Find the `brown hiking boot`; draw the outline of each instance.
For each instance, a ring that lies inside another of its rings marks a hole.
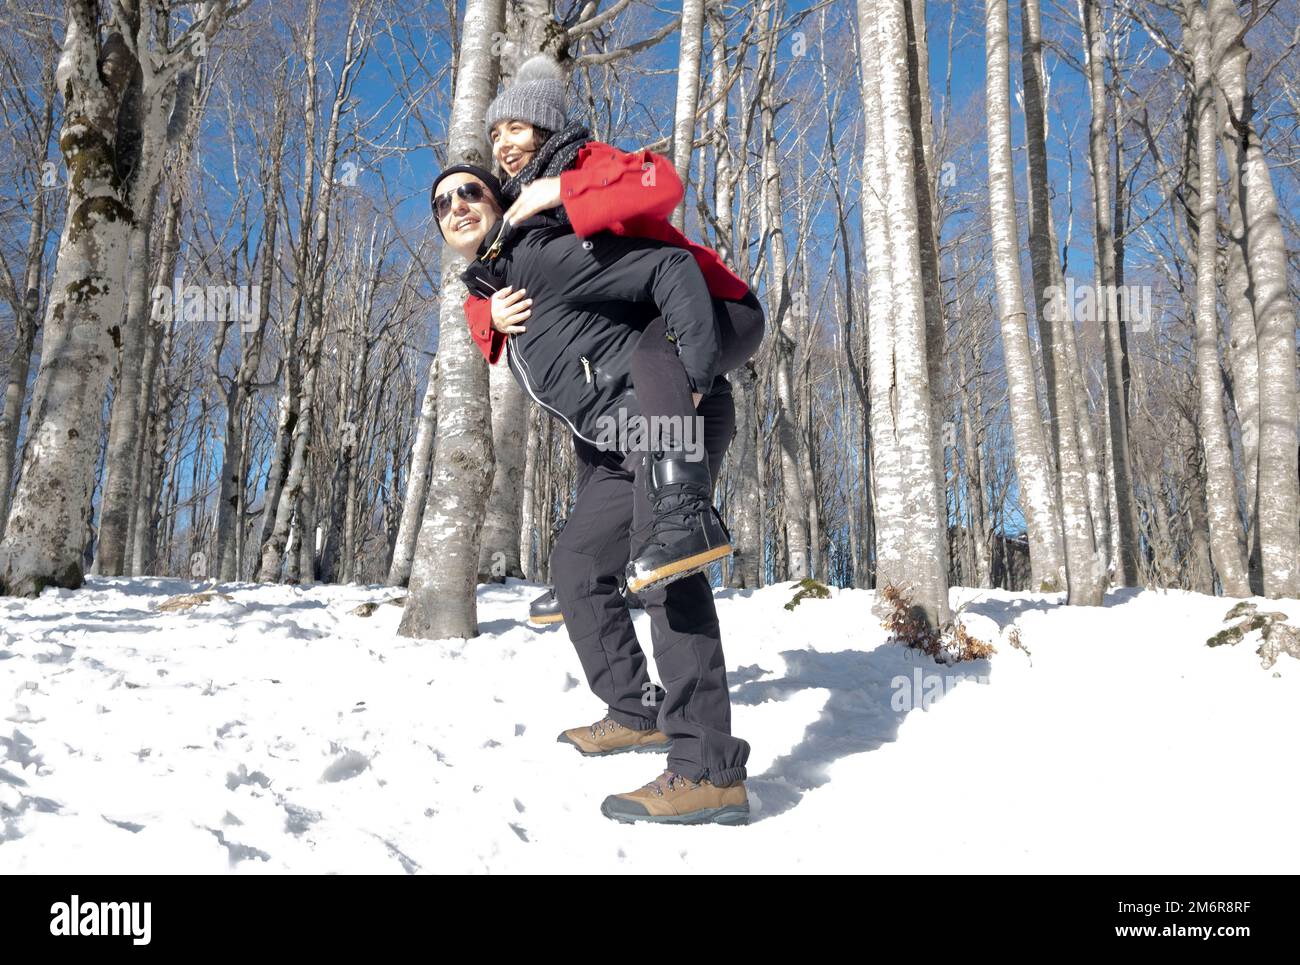
[[[638,821],[678,824],[701,824],[714,823],[728,825],[748,824],[749,806],[743,780],[724,786],[716,786],[707,779],[695,782],[666,769],[660,776],[637,790],[607,797],[600,808],[604,815],[622,823]]]
[[[609,716],[591,725],[572,728],[564,731],[557,738],[557,742],[572,744],[585,756],[602,756],[630,752],[663,752],[671,749],[672,741],[660,729],[636,730],[626,727]]]

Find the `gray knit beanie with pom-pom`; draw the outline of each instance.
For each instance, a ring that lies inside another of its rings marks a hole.
[[[511,85],[492,101],[486,113],[485,135],[490,144],[492,128],[498,123],[507,120],[519,120],[552,132],[562,130],[566,125],[565,96],[566,80],[563,68],[548,54],[536,54],[520,66]]]

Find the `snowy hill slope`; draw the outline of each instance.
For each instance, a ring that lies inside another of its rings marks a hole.
[[[952,594],[972,632],[998,647],[992,659],[948,668],[886,642],[866,591],[844,590],[786,611],[793,585],[718,594],[733,700],[733,731],[751,743],[748,828],[615,825],[597,811],[604,795],[633,789],[657,775],[664,759],[651,754],[587,760],[554,739],[560,730],[602,717],[562,628],[536,632],[523,622],[536,585],[518,582],[480,588],[479,639],[420,643],[395,636],[400,609],[382,605],[368,618],[351,612],[360,604],[397,595],[384,587],[221,586],[225,595],[187,612],[159,612],[158,603],[198,586],[178,579],[97,580],[78,591],[48,591],[36,601],[0,599],[0,873],[81,873],[862,871],[1280,872],[1300,864],[1300,828],[1267,816],[1295,797],[1294,741],[1300,725],[1300,665],[1285,655],[1272,670],[1261,669],[1254,637],[1234,647],[1205,647],[1234,601],[1181,592],[1113,591],[1104,609],[1065,609],[1057,596],[957,589]],[[1300,625],[1300,600],[1264,604]],[[1006,633],[1015,627],[1028,653],[1011,646]],[[649,641],[648,619],[637,613],[638,632]]]

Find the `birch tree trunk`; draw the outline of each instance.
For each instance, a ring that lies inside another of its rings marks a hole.
[[[773,4],[767,0],[759,16],[770,30],[768,68],[760,95],[761,133],[763,140],[763,189],[762,196],[767,234],[771,280],[768,291],[776,290],[776,307],[773,322],[775,371],[777,384],[777,437],[780,449],[780,473],[785,512],[785,533],[790,562],[788,579],[798,581],[808,577],[810,542],[806,501],[809,495],[803,491],[797,447],[794,406],[793,353],[797,342],[796,313],[791,311],[792,303],[788,274],[788,261],[781,198],[781,179],[775,127],[775,58],[770,52],[775,43],[776,31],[772,21]]]
[[[672,224],[679,230],[685,230],[686,195],[689,191],[691,161],[695,131],[695,120],[698,104],[701,62],[702,56],[705,0],[683,0],[681,25],[679,35],[680,40],[673,145],[674,166],[685,190],[682,201],[673,213]]]
[[[399,527],[387,582],[392,586],[405,586],[409,580],[411,567],[424,510],[436,428],[437,399],[436,356],[429,366],[426,388],[421,406],[415,442],[412,451],[410,472],[408,476]]]
[[[497,366],[487,366],[493,431],[493,450],[496,455],[496,465],[482,533],[478,574],[480,580],[503,580],[507,577],[523,578],[520,556],[520,497],[526,460],[525,447],[529,402],[503,359]]]
[[[1043,364],[1059,474],[1059,495],[1066,565],[1067,602],[1082,605],[1102,605],[1105,587],[1082,453],[1082,434],[1088,431],[1075,394],[1075,379],[1063,329],[1074,324],[1064,305],[1064,279],[1056,253],[1056,235],[1051,211],[1047,169],[1045,84],[1041,48],[1041,20],[1038,0],[1021,0],[1022,64],[1028,169],[1029,232],[1037,316],[1040,324]]]
[[[137,418],[144,429],[138,456],[137,477],[140,481],[131,524],[132,571],[137,574],[151,573],[155,568],[155,550],[167,439],[166,426],[170,401],[166,392],[164,370],[171,351],[164,348],[164,340],[174,331],[175,319],[151,319],[143,364],[144,382],[137,404]],[[155,283],[160,286],[174,279],[179,250],[179,229],[182,207],[178,183],[172,182],[167,212],[163,223],[161,251]]]
[[[135,60],[119,35],[105,43],[101,56],[97,4],[87,0],[68,0],[65,38],[55,80],[64,97],[64,117],[60,143],[67,169],[67,209],[44,326],[43,351],[33,392],[23,464],[0,552],[0,590],[9,595],[36,596],[48,585],[76,588],[83,582],[82,556],[90,515],[103,403],[125,298],[124,279],[133,211],[126,205],[116,165],[117,110],[136,69]]]
[[[410,589],[398,634],[418,638],[472,637],[478,635],[476,597],[480,537],[493,475],[494,461],[490,419],[488,415],[488,376],[463,320],[464,285],[458,280],[464,261],[448,247],[443,250],[438,355],[438,423],[428,499],[410,577]],[[482,132],[483,117],[497,86],[498,65],[493,48],[504,21],[504,0],[467,0],[448,139],[448,160],[487,164],[487,151]]]
[[[970,503],[970,523],[974,560],[974,572],[977,587],[986,588],[991,587],[990,545],[985,506],[983,462],[975,420],[980,414],[977,407],[972,409],[971,394],[967,386],[964,352],[959,355],[959,379],[961,383],[961,400],[962,418],[967,456],[967,486]]]
[[[1189,500],[1188,524],[1190,532],[1190,552],[1187,567],[1188,573],[1187,580],[1188,588],[1196,592],[1208,595],[1214,594],[1210,548],[1208,535],[1207,500],[1201,456],[1203,449],[1198,436],[1196,449],[1189,448],[1187,455],[1191,496]]]
[[[1027,314],[1021,278],[1011,144],[1008,15],[1006,0],[986,0],[985,15],[987,55],[986,104],[988,122],[989,200],[993,256],[1014,448],[1014,459],[1020,494],[1020,505],[1026,524],[1035,591],[1055,591],[1065,586],[1059,511],[1055,498],[1027,328]]]
[[[1139,549],[1133,496],[1134,488],[1130,464],[1129,423],[1124,390],[1125,359],[1120,319],[1110,309],[1110,293],[1115,291],[1116,281],[1112,194],[1107,121],[1108,107],[1104,71],[1104,39],[1097,0],[1079,0],[1084,35],[1085,65],[1090,97],[1089,154],[1092,172],[1095,222],[1094,251],[1097,294],[1095,300],[1106,356],[1105,375],[1110,444],[1109,448],[1115,501],[1113,511],[1117,528],[1114,550],[1117,584],[1133,587],[1139,583],[1138,563]]]
[[[125,105],[118,118],[118,136],[131,136],[139,145],[134,167],[124,184],[126,204],[134,211],[128,239],[126,316],[121,328],[119,361],[109,427],[96,556],[96,572],[112,577],[129,573],[128,535],[133,498],[139,485],[136,475],[140,425],[135,415],[142,384],[142,365],[149,336],[149,315],[155,304],[149,287],[153,276],[149,263],[152,226],[173,109],[184,111],[189,104],[177,95],[180,84],[188,88],[190,81],[154,71],[150,56],[139,62],[142,69],[138,104]],[[135,36],[131,46],[138,50],[148,47],[153,13],[142,19],[133,2],[121,5],[133,19],[125,25]],[[169,42],[168,16],[165,12],[159,25],[160,42]],[[185,127],[180,119],[170,129],[179,132]]]
[[[1245,490],[1247,517],[1248,575],[1253,596],[1264,594],[1258,512],[1260,402],[1259,397],[1259,359],[1254,310],[1250,300],[1250,275],[1246,261],[1246,239],[1239,191],[1227,190],[1229,220],[1225,261],[1224,293],[1230,321],[1229,358],[1232,373],[1233,401],[1240,425],[1241,459]],[[1239,184],[1239,169],[1234,140],[1224,135],[1228,127],[1220,125],[1219,129],[1226,162],[1228,185]]]
[[[862,214],[868,279],[868,375],[873,501],[875,509],[875,586],[904,584],[904,482],[899,464],[893,362],[893,289],[887,209],[888,185],[886,181],[882,105],[880,97],[880,69],[874,23],[875,5],[871,0],[857,0],[864,125]]]
[[[869,87],[878,80],[880,123],[879,134],[868,139],[883,151],[886,192],[881,206],[888,239],[889,278],[891,283],[889,344],[872,344],[872,369],[884,368],[888,397],[878,408],[873,397],[873,419],[879,409],[892,409],[889,431],[872,434],[876,447],[893,449],[889,461],[899,467],[900,555],[890,562],[898,569],[878,571],[878,583],[893,583],[907,589],[913,608],[936,629],[951,623],[946,570],[946,526],[944,500],[938,489],[940,473],[934,463],[936,450],[927,355],[927,325],[914,143],[911,118],[906,16],[902,0],[858,0],[864,63],[874,58],[878,74],[873,79],[864,68],[864,98],[875,101]],[[873,337],[878,306],[872,302]]]
[[[926,326],[926,353],[932,414],[934,455],[933,460],[945,534],[943,567],[948,571],[946,483],[945,471],[946,435],[942,428],[946,420],[945,387],[945,345],[946,325],[939,253],[940,220],[936,194],[937,178],[929,81],[929,63],[925,0],[906,0],[903,7],[906,20],[909,81],[909,113],[913,142],[913,165],[917,206]]]
[[[733,387],[736,422],[734,440],[727,456],[734,487],[734,497],[728,509],[732,522],[734,553],[728,569],[728,586],[754,589],[761,586],[759,506],[757,496],[757,465],[755,452],[756,373],[752,362],[728,374]],[[719,7],[711,4],[706,11],[711,45],[710,96],[713,101],[710,136],[713,160],[714,186],[715,247],[723,260],[736,270],[733,213],[734,180],[735,176],[730,139],[728,100],[725,94],[728,70],[726,24]]]
[[[504,360],[488,368],[495,468],[481,536],[478,576],[479,581],[502,581],[508,577],[522,578],[520,499],[526,461],[527,421],[531,404]],[[552,0],[521,0],[517,6],[507,6],[506,43],[502,46],[500,83],[507,87],[519,65],[531,56],[540,52],[559,58],[563,56],[568,46],[567,31],[555,18]]]
[[[25,400],[35,337],[39,323],[37,315],[40,305],[40,287],[46,231],[43,191],[36,197],[30,228],[23,288],[15,299],[15,344],[10,355],[5,387],[3,411],[0,415],[0,538],[4,533],[9,511],[15,458],[23,404]]]
[[[537,478],[540,464],[545,461],[539,450],[541,442],[538,419],[550,417],[541,414],[535,406],[527,412],[527,439],[525,449],[525,466],[523,475],[520,514],[520,560],[525,579],[536,579],[538,570],[534,554],[537,514]]]
[[[9,513],[15,459],[23,405],[25,401],[35,336],[39,324],[40,290],[44,267],[44,253],[48,232],[48,189],[40,177],[34,180],[40,187],[33,198],[21,291],[11,292],[15,324],[14,345],[9,358],[4,394],[3,409],[0,413],[0,539],[3,536]],[[54,77],[55,64],[51,61],[43,91],[45,108],[39,134],[39,158],[45,158],[53,128],[54,103],[57,96]]]
[[[1253,120],[1253,105],[1245,77],[1250,54],[1243,42],[1247,27],[1231,0],[1210,0],[1208,26],[1215,43],[1214,72],[1223,96],[1223,134],[1232,144],[1236,178],[1228,188],[1241,202],[1247,274],[1256,327],[1259,403],[1257,512],[1264,595],[1271,598],[1300,596],[1300,472],[1297,427],[1299,419],[1296,384],[1296,310],[1288,286],[1288,255],[1272,179]]]
[[[1239,540],[1236,482],[1222,396],[1218,347],[1219,329],[1217,271],[1218,247],[1216,117],[1212,87],[1212,51],[1205,13],[1196,0],[1188,0],[1189,13],[1185,44],[1192,50],[1199,181],[1196,256],[1196,354],[1199,385],[1199,433],[1205,457],[1207,506],[1211,557],[1226,596],[1250,597],[1246,563]]]

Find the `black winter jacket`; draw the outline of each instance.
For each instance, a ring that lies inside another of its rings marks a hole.
[[[566,423],[574,435],[599,448],[614,448],[613,426],[640,412],[630,380],[630,358],[647,323],[662,314],[695,391],[707,391],[713,384],[719,349],[711,298],[695,260],[688,250],[650,239],[618,236],[605,231],[583,240],[568,227],[543,213],[510,227],[511,240],[495,258],[485,259],[500,228],[488,233],[477,258],[461,276],[472,292],[487,298],[500,287],[525,288],[533,302],[525,333],[508,336],[507,348],[509,368],[527,394]]]

